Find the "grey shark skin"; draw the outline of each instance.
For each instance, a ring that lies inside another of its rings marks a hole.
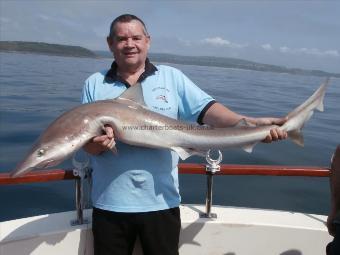
[[[329,81],[327,79],[314,93],[310,98],[287,115],[288,119],[283,126],[270,125],[254,127],[248,125],[243,119],[236,127],[226,128],[215,128],[204,126],[198,126],[176,120],[148,110],[143,101],[141,85],[133,86],[127,90],[117,99],[98,101],[94,103],[81,105],[66,112],[49,125],[28,153],[25,159],[19,163],[11,173],[12,177],[19,176],[33,169],[52,167],[57,165],[69,157],[94,137],[103,133],[104,125],[109,124],[114,128],[115,139],[131,145],[153,148],[166,148],[176,151],[181,158],[185,159],[194,154],[203,153],[210,149],[220,149],[234,147],[240,147],[247,151],[251,152],[256,143],[263,140],[269,133],[271,129],[278,127],[283,130],[287,131],[290,138],[299,145],[303,145],[301,130],[305,123],[311,116],[315,109],[323,111],[323,98]]]

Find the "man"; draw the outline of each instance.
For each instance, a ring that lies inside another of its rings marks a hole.
[[[333,242],[329,243],[327,247],[327,255],[335,255],[340,254],[340,145],[338,145],[336,149],[332,158],[331,165],[330,185],[331,191],[331,211],[328,217],[327,222],[327,227],[330,235],[334,236]]]
[[[105,126],[105,134],[94,138],[85,146],[85,150],[92,155],[91,160],[93,170],[93,186],[92,197],[94,209],[93,214],[93,223],[94,245],[95,254],[131,254],[136,237],[139,236],[144,254],[152,255],[156,254],[169,255],[178,254],[178,246],[180,227],[180,215],[179,210],[180,198],[178,186],[178,157],[176,153],[165,149],[153,149],[131,146],[117,142],[118,154],[114,155],[110,150],[115,146],[113,127]],[[145,103],[152,110],[169,117],[211,125],[215,127],[226,127],[234,125],[244,118],[257,125],[272,124],[282,125],[286,119],[270,118],[251,118],[237,114],[220,104],[200,89],[181,72],[174,68],[161,65],[155,66],[148,61],[147,56],[150,45],[150,37],[143,21],[133,15],[126,14],[118,17],[112,22],[107,42],[115,60],[109,71],[92,75],[87,79],[83,92],[83,103],[117,97],[131,86],[142,86]],[[273,129],[265,140],[267,142],[286,138],[287,134],[277,129]]]

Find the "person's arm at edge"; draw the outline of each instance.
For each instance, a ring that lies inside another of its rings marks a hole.
[[[281,125],[285,123],[287,119],[285,118],[254,118],[238,114],[232,111],[223,105],[216,102],[210,106],[208,110],[206,111],[202,120],[203,123],[215,127],[228,127],[235,126],[240,120],[244,119],[248,122],[252,124],[260,126],[263,125],[270,125],[274,124],[277,125]],[[263,142],[269,142],[288,138],[287,137],[287,133],[279,129],[272,129],[269,134]]]
[[[340,213],[340,145],[338,145],[336,149],[332,158],[331,166],[330,179],[331,202],[331,210],[329,215],[327,219],[327,225],[328,231],[330,235],[334,235],[334,231],[333,219],[334,221],[336,215]]]

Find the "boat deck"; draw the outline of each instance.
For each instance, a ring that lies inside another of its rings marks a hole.
[[[291,212],[268,210],[217,206],[213,207],[212,212],[217,214],[217,219],[201,218],[200,214],[204,212],[205,207],[201,205],[181,205],[181,212],[182,226],[180,238],[180,254],[225,255],[274,254],[297,255],[301,254],[316,255],[324,254],[326,244],[332,240],[325,225],[326,216]],[[89,255],[93,254],[91,223],[73,226],[69,223],[76,218],[76,211],[24,218],[0,223],[0,255],[19,254],[50,255],[57,254],[84,254]],[[142,254],[139,243],[135,247],[134,255]],[[84,210],[85,219],[90,219],[91,210]]]

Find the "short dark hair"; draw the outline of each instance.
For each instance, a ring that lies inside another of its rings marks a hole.
[[[148,36],[148,34],[145,23],[138,17],[134,15],[130,14],[124,14],[117,17],[117,18],[113,20],[110,26],[110,30],[109,37],[113,37],[115,33],[114,29],[116,24],[120,22],[127,23],[132,21],[135,20],[139,21],[143,26],[145,35]]]

